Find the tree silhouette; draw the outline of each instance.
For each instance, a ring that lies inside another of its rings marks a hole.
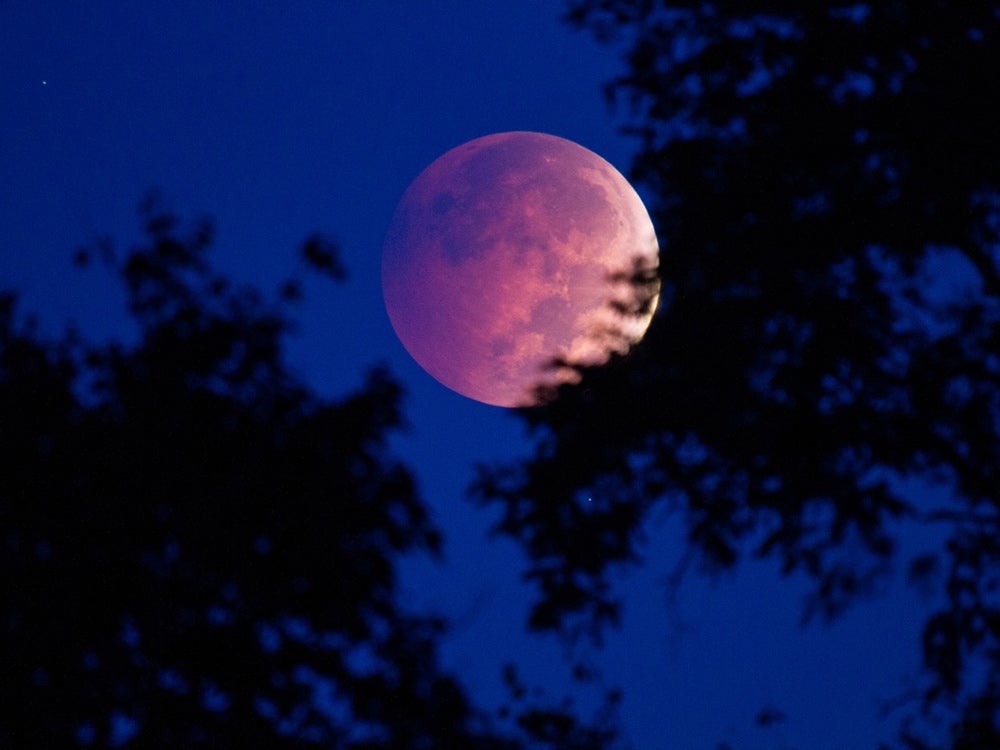
[[[282,302],[271,303],[254,289],[235,287],[208,265],[211,225],[203,222],[186,229],[153,198],[142,205],[145,240],[118,260],[107,245],[102,253],[122,280],[139,335],[136,343],[95,345],[76,335],[48,342],[17,316],[13,294],[0,303],[0,439],[7,469],[0,475],[0,561],[3,616],[0,640],[0,748],[122,746],[141,748],[433,748],[610,747],[611,731],[528,701],[515,701],[517,732],[500,732],[437,662],[436,645],[446,626],[439,618],[405,612],[395,601],[395,558],[408,551],[436,552],[441,545],[407,469],[387,451],[386,437],[400,422],[400,388],[383,369],[372,370],[362,389],[338,401],[322,400],[287,370],[281,344],[291,324],[283,305],[299,296],[298,278],[283,285]],[[333,243],[314,235],[303,245],[303,261],[319,272],[340,279],[345,273]]]
[[[589,371],[548,406],[522,413],[537,439],[532,457],[482,470],[473,494],[504,509],[499,530],[521,540],[532,561],[529,576],[539,584],[531,625],[571,634],[616,623],[619,605],[607,579],[609,567],[636,561],[644,522],[655,509],[669,508],[684,516],[689,547],[684,556],[714,570],[731,568],[747,555],[776,559],[784,573],[806,572],[814,583],[804,614],[832,618],[880,585],[899,564],[940,594],[940,607],[927,616],[922,647],[927,676],[918,702],[925,721],[944,723],[952,748],[1000,747],[1000,140],[1000,110],[993,101],[1000,70],[1000,9],[994,3],[816,3],[658,2],[654,0],[571,0],[568,20],[626,48],[626,71],[606,89],[629,117],[627,130],[642,140],[632,175],[650,192],[661,242],[663,298],[646,340],[627,360]],[[944,540],[940,548],[912,560],[897,560],[898,535],[914,524],[933,525]],[[916,714],[901,729],[901,746],[929,749],[926,731]],[[935,485],[935,505],[914,485]]]

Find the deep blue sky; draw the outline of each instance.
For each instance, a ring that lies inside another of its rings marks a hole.
[[[309,232],[324,231],[338,240],[351,276],[344,286],[310,281],[289,357],[301,375],[322,394],[337,395],[359,384],[366,367],[385,361],[406,385],[410,429],[395,445],[417,471],[421,487],[447,537],[447,559],[440,567],[415,560],[404,568],[404,584],[410,604],[442,610],[459,621],[443,655],[485,705],[500,697],[499,663],[516,660],[527,679],[550,687],[556,695],[567,687],[557,645],[521,634],[528,593],[518,580],[521,563],[512,543],[485,540],[490,516],[461,499],[475,463],[524,455],[528,440],[512,414],[452,394],[418,369],[396,339],[384,311],[379,284],[380,248],[395,204],[411,180],[439,154],[474,137],[505,130],[536,130],[568,138],[600,154],[626,174],[634,143],[623,137],[601,94],[601,84],[620,70],[619,55],[559,22],[561,3],[534,0],[401,2],[386,0],[266,3],[196,1],[51,3],[5,0],[0,9],[0,286],[21,289],[24,309],[36,310],[51,333],[72,319],[97,336],[129,334],[118,294],[99,270],[75,271],[71,251],[103,233],[124,246],[137,238],[136,205],[147,189],[158,187],[181,216],[211,215],[219,229],[215,256],[224,271],[272,290],[293,268],[296,247]],[[712,748],[721,740],[743,750],[797,746],[817,750],[872,747],[895,726],[878,720],[878,701],[894,697],[917,667],[920,600],[903,591],[851,613],[833,627],[798,628],[800,586],[757,564],[718,584],[692,575],[669,611],[660,581],[680,552],[673,520],[649,530],[648,566],[624,578],[625,623],[600,656],[608,679],[627,691],[621,717],[636,748]],[[769,703],[789,714],[783,727],[767,732],[753,727],[754,714]]]

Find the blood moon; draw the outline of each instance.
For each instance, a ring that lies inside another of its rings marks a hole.
[[[436,380],[458,393],[484,403],[506,407],[536,406],[552,398],[560,384],[580,380],[576,367],[604,364],[613,352],[624,353],[642,337],[652,317],[658,293],[657,269],[658,249],[653,226],[640,198],[621,174],[598,155],[570,141],[537,132],[507,132],[478,138],[448,151],[425,169],[405,191],[390,225],[383,249],[382,276],[384,300],[393,328],[409,353]]]

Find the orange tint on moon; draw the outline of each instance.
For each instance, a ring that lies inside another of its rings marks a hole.
[[[558,385],[580,380],[572,365],[587,366],[605,364],[613,353],[624,353],[645,334],[656,305],[658,248],[654,228],[640,198],[621,174],[596,154],[568,140],[540,133],[512,132],[481,137],[445,153],[422,172],[404,193],[388,231],[383,251],[382,278],[385,303],[394,330],[412,357],[441,384],[471,399],[503,407],[540,405],[553,396]]]

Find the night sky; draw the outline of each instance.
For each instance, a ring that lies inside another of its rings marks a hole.
[[[343,285],[310,279],[288,355],[295,368],[319,394],[334,396],[359,386],[366,369],[383,361],[405,385],[409,430],[393,444],[418,475],[423,494],[447,538],[445,561],[408,560],[402,575],[406,603],[443,612],[456,623],[443,655],[484,707],[501,700],[500,664],[515,660],[527,682],[545,686],[554,697],[573,691],[558,643],[522,633],[530,591],[520,582],[518,550],[508,541],[487,540],[491,517],[462,498],[476,463],[527,455],[529,439],[512,413],[461,397],[436,383],[411,360],[391,329],[380,291],[380,249],[396,203],[414,176],[444,151],[476,137],[506,130],[541,131],[568,138],[603,156],[626,175],[635,144],[617,131],[620,123],[602,98],[601,85],[623,69],[618,53],[560,22],[560,2],[439,0],[417,4],[384,0],[298,3],[148,2],[41,3],[7,0],[0,9],[0,286],[20,290],[23,310],[37,311],[43,329],[57,335],[70,320],[95,337],[132,335],[119,292],[101,268],[74,269],[72,251],[106,234],[122,249],[139,239],[136,205],[154,187],[183,219],[211,216],[217,225],[216,262],[229,275],[273,291],[296,267],[297,246],[313,231],[337,240],[350,276]],[[770,565],[744,566],[735,578],[712,582],[693,571],[669,607],[661,581],[678,559],[680,531],[671,518],[649,527],[644,566],[620,577],[626,607],[623,626],[596,656],[608,682],[625,688],[621,719],[636,748],[712,748],[722,740],[742,749],[800,747],[818,750],[873,746],[894,733],[896,715],[880,721],[879,705],[903,692],[919,665],[919,629],[926,602],[900,585],[884,597],[856,608],[834,625],[799,627],[803,582],[781,580]],[[755,726],[754,716],[768,705],[784,711],[788,720],[770,731]],[[685,249],[665,247],[662,273],[670,274],[670,255]]]

